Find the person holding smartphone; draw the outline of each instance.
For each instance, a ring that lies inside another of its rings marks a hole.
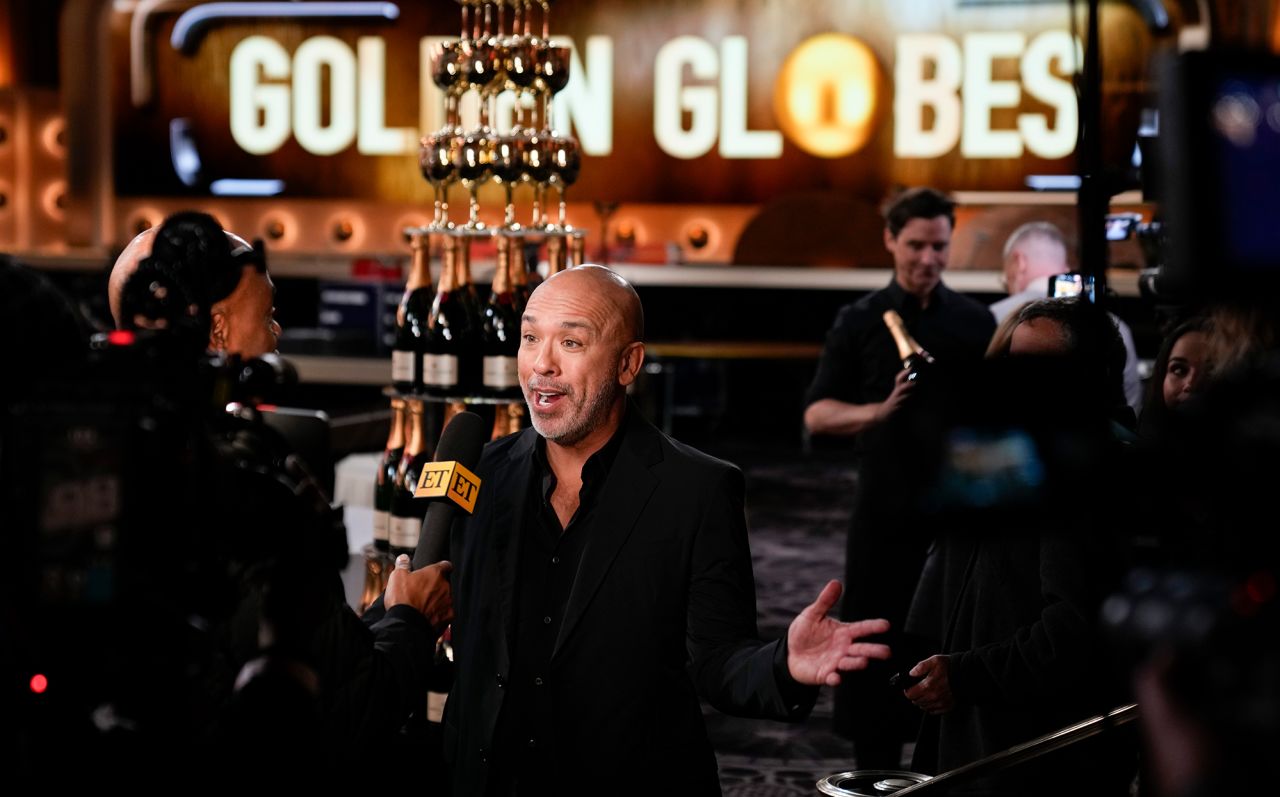
[[[1083,292],[1091,296],[1092,287],[1087,276],[1081,276],[1079,282],[1053,278],[1072,273],[1068,260],[1066,239],[1062,232],[1050,222],[1034,221],[1020,226],[1009,236],[1004,247],[1003,276],[1009,296],[989,305],[997,324],[1028,302],[1044,298],[1057,298]],[[1143,400],[1143,389],[1138,370],[1138,358],[1132,332],[1129,326],[1113,313],[1109,313],[1121,336],[1126,352],[1124,375],[1125,400],[1136,413],[1140,410]]]

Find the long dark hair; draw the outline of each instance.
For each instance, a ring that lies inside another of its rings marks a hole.
[[[1154,362],[1152,373],[1147,384],[1143,407],[1139,420],[1139,431],[1142,436],[1158,434],[1166,427],[1171,411],[1164,400],[1163,387],[1172,351],[1178,340],[1192,332],[1208,333],[1212,326],[1208,318],[1201,316],[1195,316],[1177,325],[1165,338]]]

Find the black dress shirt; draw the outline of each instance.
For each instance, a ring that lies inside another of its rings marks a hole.
[[[518,545],[518,574],[516,584],[515,627],[512,631],[512,663],[506,697],[497,727],[494,774],[490,794],[501,795],[541,794],[552,778],[546,747],[554,742],[555,710],[547,687],[551,655],[560,630],[582,552],[591,535],[600,488],[614,460],[622,438],[620,430],[584,464],[578,509],[563,528],[550,500],[558,483],[546,457],[546,439],[537,438],[526,509],[527,524]]]
[[[948,369],[982,357],[995,329],[994,319],[985,305],[940,283],[934,290],[927,307],[922,308],[918,299],[907,293],[894,278],[888,286],[841,308],[828,334],[815,377],[806,394],[805,405],[829,398],[852,404],[865,404],[883,401],[892,391],[895,377],[903,365],[892,337],[883,320],[883,313],[889,309],[897,310],[911,336]]]

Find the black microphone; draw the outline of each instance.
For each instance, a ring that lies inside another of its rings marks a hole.
[[[452,522],[459,507],[472,514],[480,488],[480,479],[472,472],[476,467],[487,436],[485,423],[477,414],[461,411],[449,421],[442,432],[436,452],[436,460],[423,468],[414,497],[432,499],[423,522],[412,564],[415,570],[446,559]]]

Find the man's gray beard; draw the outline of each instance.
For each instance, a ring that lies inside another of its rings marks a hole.
[[[531,422],[536,431],[546,439],[557,444],[567,446],[576,444],[600,427],[606,420],[610,411],[624,388],[615,382],[606,382],[597,390],[593,391],[584,408],[584,413],[556,436],[549,435],[547,430],[542,428],[536,414],[530,413]]]

